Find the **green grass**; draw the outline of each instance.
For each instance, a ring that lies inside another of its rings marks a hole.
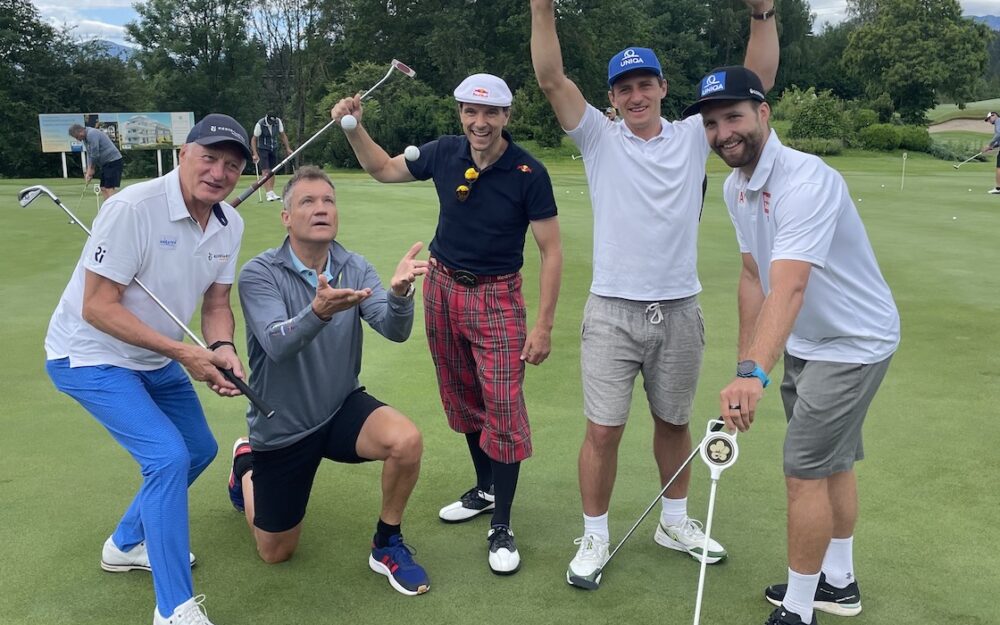
[[[537,455],[524,464],[513,520],[525,566],[511,579],[491,576],[486,563],[486,518],[456,526],[441,525],[435,512],[471,485],[471,470],[463,438],[447,430],[422,329],[422,307],[411,340],[397,346],[369,332],[362,380],[372,393],[411,415],[426,437],[422,474],[404,519],[406,535],[433,579],[433,590],[420,598],[403,598],[365,564],[379,504],[379,465],[347,466],[324,463],[316,480],[299,552],[290,563],[270,567],[257,559],[243,518],[232,510],[225,493],[229,446],[245,429],[242,400],[224,400],[199,389],[220,444],[220,455],[190,490],[192,548],[198,556],[195,585],[216,625],[255,624],[508,622],[522,624],[691,622],[698,574],[696,561],[653,545],[653,520],[647,520],[612,563],[598,592],[569,588],[563,576],[582,525],[575,464],[584,425],[579,372],[579,326],[590,279],[591,215],[582,164],[565,157],[548,161],[560,206],[565,270],[550,360],[528,372],[526,390]],[[993,182],[993,164],[972,163],[955,172],[950,164],[912,153],[907,161],[905,188],[900,192],[901,155],[851,153],[829,160],[847,179],[902,314],[902,344],[865,425],[867,460],[859,465],[861,508],[854,558],[866,601],[860,624],[996,623],[999,618],[991,597],[1000,565],[995,415],[1000,404],[998,336],[1000,198],[984,194]],[[99,549],[140,482],[134,463],[76,403],[54,391],[43,369],[45,327],[82,247],[81,233],[43,199],[27,210],[16,206],[15,192],[32,181],[0,181],[0,296],[4,309],[2,377],[8,390],[0,418],[0,520],[5,543],[0,574],[0,625],[119,624],[148,623],[154,600],[148,574],[106,574],[98,568]],[[785,498],[780,460],[784,421],[777,387],[767,393],[752,432],[740,437],[741,458],[719,481],[714,534],[729,548],[731,558],[708,571],[702,623],[760,623],[770,609],[761,596],[764,585],[785,579]],[[725,167],[713,157],[699,245],[707,344],[694,421],[696,436],[717,410],[717,393],[733,373],[736,334],[735,291],[740,264],[733,231],[719,194]],[[381,185],[358,173],[336,172],[343,244],[367,257],[386,279],[413,240],[430,241],[438,214],[430,184]],[[632,420],[623,439],[611,517],[612,537],[618,541],[659,490],[650,447],[651,422],[643,398],[636,392]],[[241,208],[248,224],[241,260],[281,242],[278,206],[250,200]],[[689,509],[703,519],[709,487],[708,471],[696,460]],[[537,299],[537,251],[528,238],[524,290],[531,312]],[[80,181],[47,180],[75,209]],[[94,197],[86,195],[79,213],[88,223],[95,214]],[[841,621],[822,614],[825,625]]]
[[[941,104],[926,113],[928,118],[932,123],[938,123],[952,119],[966,118],[982,120],[991,111],[995,111],[1000,110],[1000,98],[967,103],[965,109],[959,109],[957,105],[953,104]]]

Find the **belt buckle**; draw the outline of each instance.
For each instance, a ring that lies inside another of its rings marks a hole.
[[[474,287],[478,285],[478,280],[475,274],[465,270],[453,270],[452,273],[453,278],[457,283],[467,287]]]

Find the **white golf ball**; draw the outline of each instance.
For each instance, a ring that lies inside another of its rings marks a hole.
[[[862,202],[862,198],[858,198],[857,200],[859,203]]]
[[[881,188],[885,188],[885,185],[883,184],[882,183]]]
[[[405,147],[404,154],[404,158],[408,161],[413,161],[417,160],[420,156],[420,152],[419,148],[413,145]]]
[[[955,216],[952,217],[953,220],[957,220],[957,217]]]
[[[970,188],[967,190],[970,192],[973,190]]]
[[[355,116],[349,114],[342,117],[340,121],[341,126],[345,131],[349,131],[354,130],[357,126],[358,122]]]

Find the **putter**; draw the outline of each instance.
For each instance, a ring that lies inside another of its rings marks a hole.
[[[963,165],[968,163],[976,159],[986,152],[980,151],[973,155],[967,159],[953,166],[957,170]]]
[[[89,182],[85,180],[84,185],[77,203],[77,210],[80,210],[84,196],[87,191],[89,186]],[[72,225],[76,223],[73,218],[70,218],[68,224]]]
[[[738,446],[736,442],[736,434],[712,429],[716,425],[723,426],[725,422],[720,419],[711,422],[700,447],[701,458],[709,468],[711,477],[710,495],[705,530],[705,538],[702,554],[708,554],[712,526],[716,493],[718,480],[724,470],[733,465],[738,457]],[[693,625],[699,625],[703,595],[707,560],[703,555],[701,562]]]
[[[905,175],[906,163],[908,155],[907,152],[903,152],[902,157],[902,170],[900,190],[902,191],[904,187],[905,181]]]
[[[262,192],[259,186],[257,190],[258,198],[258,203],[263,203],[263,197]],[[255,172],[256,178],[260,177],[258,162],[254,161]]]
[[[615,555],[621,548],[663,496],[677,478],[700,452],[708,436],[694,449],[681,466],[662,488],[658,495],[650,504],[610,554],[604,565],[596,570],[592,575],[593,579],[572,575],[568,576],[568,580],[571,585],[590,590],[595,590],[599,587],[602,574]],[[709,421],[709,434],[722,429],[725,423],[720,419]]]
[[[245,191],[231,203],[234,208],[238,206],[258,189],[312,142],[334,125],[341,120],[333,119],[324,126],[278,164],[273,167],[267,175],[257,180]],[[416,72],[411,68],[397,59],[393,59],[388,70],[381,80],[376,83],[361,95],[361,101],[366,98],[389,78],[394,69],[411,78],[415,77]]]
[[[50,190],[46,187],[41,185],[34,185],[21,190],[18,195],[18,200],[21,207],[26,207],[41,195],[46,195],[70,217],[73,223],[77,224],[90,238],[91,232],[63,202]],[[258,410],[268,418],[274,416],[274,411],[242,380],[235,375],[232,370],[219,368],[220,372],[244,394],[255,406]],[[207,345],[195,334],[154,294],[137,277],[132,279],[177,326],[194,342],[201,347],[207,349]]]

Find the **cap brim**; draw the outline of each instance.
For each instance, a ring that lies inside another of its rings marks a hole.
[[[609,88],[613,86],[614,83],[628,74],[637,73],[646,73],[662,78],[662,71],[658,71],[655,69],[647,67],[640,67],[636,68],[631,68],[624,71],[620,72],[612,77],[609,77],[608,82]]]
[[[222,143],[231,143],[237,146],[247,160],[252,160],[252,154],[248,146],[241,142],[231,138],[216,136],[196,139],[194,142],[200,145],[207,146]]]
[[[681,115],[683,119],[692,115],[700,113],[701,109],[705,104],[709,104],[715,102],[733,102],[747,100],[762,102],[766,101],[752,96],[719,95],[715,96],[709,96],[701,99],[690,105],[683,110]]]

